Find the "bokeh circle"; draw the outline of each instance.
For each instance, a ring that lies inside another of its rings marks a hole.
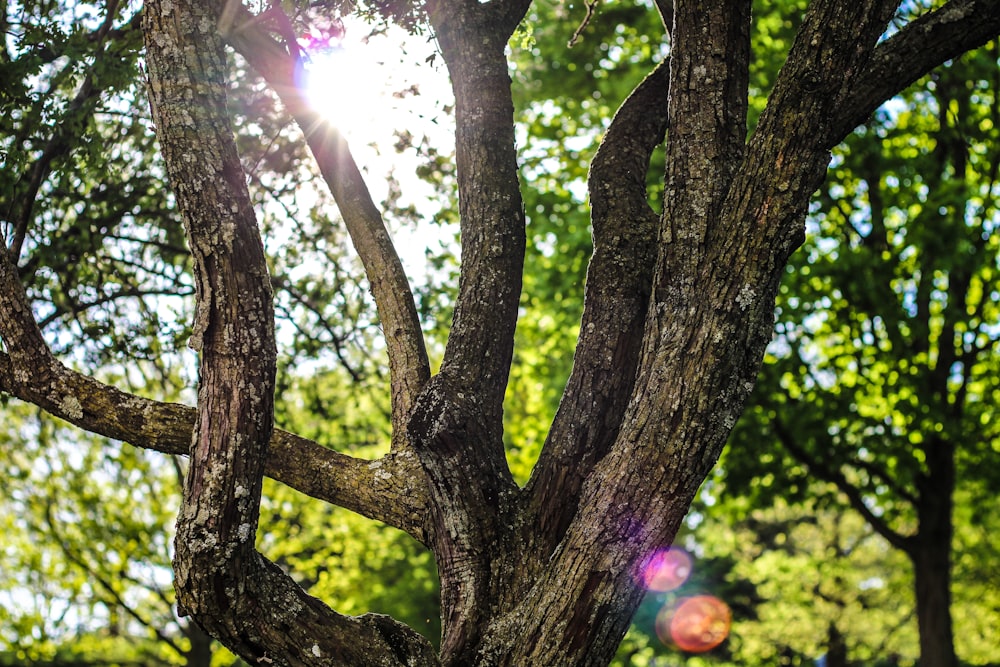
[[[691,574],[692,568],[692,561],[690,555],[682,549],[671,547],[654,551],[644,563],[640,571],[641,584],[648,590],[659,592],[666,592],[674,590],[681,586]]]
[[[709,595],[700,595],[680,599],[677,604],[665,607],[658,615],[656,621],[657,636],[665,643],[672,643],[682,650],[693,653],[701,653],[711,650],[723,642],[729,634],[732,616],[729,607],[717,597]]]

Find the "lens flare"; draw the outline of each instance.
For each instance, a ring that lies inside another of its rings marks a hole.
[[[676,606],[665,607],[658,615],[656,621],[656,633],[664,643],[671,642],[684,651],[698,653],[709,651],[723,642],[729,634],[731,622],[731,612],[728,606],[716,597],[707,594],[681,599]]]
[[[667,549],[657,549],[645,562],[640,571],[641,582],[647,590],[659,592],[666,592],[674,590],[681,586],[691,574],[692,568],[692,561],[690,555],[682,549],[672,547]]]

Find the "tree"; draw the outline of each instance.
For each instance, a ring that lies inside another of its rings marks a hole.
[[[147,448],[190,456],[172,561],[179,606],[212,635],[253,664],[604,664],[610,660],[644,591],[634,575],[654,549],[670,543],[697,489],[711,469],[752,388],[771,329],[775,295],[789,255],[800,243],[808,200],[823,180],[832,148],[884,101],[938,64],[984,42],[1000,30],[995,1],[953,0],[884,36],[900,2],[811,2],[752,136],[747,136],[750,2],[657,3],[671,54],[624,101],[591,164],[589,179],[593,244],[575,363],[538,461],[523,489],[514,482],[505,458],[502,417],[520,294],[525,235],[506,47],[531,3],[522,0],[375,3],[373,9],[414,28],[430,26],[450,74],[456,102],[456,169],[462,245],[460,279],[440,371],[432,375],[412,293],[379,213],[341,136],[305,103],[294,77],[299,50],[276,8],[257,18],[238,3],[152,0],[142,11],[150,101],[162,154],[190,249],[196,301],[190,344],[200,355],[196,408],[141,399],[75,370],[53,355],[33,316],[23,281],[33,257],[24,244],[38,187],[18,191],[20,217],[9,220],[0,270],[0,387],[80,427]],[[362,261],[378,314],[390,365],[392,450],[375,463],[343,455],[272,426],[277,352],[271,275],[226,106],[227,42],[263,75],[302,130]],[[440,578],[443,634],[439,650],[403,624],[383,616],[344,617],[305,593],[283,570],[254,550],[263,475],[396,527],[430,547]],[[653,214],[646,201],[646,166],[666,133],[663,215]],[[267,35],[269,19],[281,28],[284,46]]]
[[[1000,295],[995,288],[1000,252],[998,246],[996,92],[990,85],[1000,69],[995,43],[989,48],[957,58],[905,92],[900,109],[884,112],[854,132],[835,154],[832,178],[819,194],[814,233],[791,267],[778,300],[778,333],[746,420],[739,426],[723,465],[731,492],[746,493],[749,480],[770,474],[774,487],[757,496],[833,495],[862,516],[886,542],[908,556],[913,572],[922,664],[957,665],[951,619],[953,555],[957,528],[972,535],[982,532],[983,521],[955,511],[956,496],[966,500],[972,513],[985,500],[981,490],[997,482],[990,461],[997,448],[997,327],[1000,322]],[[976,652],[976,621],[963,623],[962,637],[970,652]]]

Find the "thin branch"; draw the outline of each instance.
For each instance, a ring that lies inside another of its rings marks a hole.
[[[571,48],[575,45],[580,37],[591,21],[594,15],[600,0],[585,0],[586,14],[584,18],[576,29],[568,42],[567,46]]]
[[[266,80],[298,123],[341,212],[344,222],[365,269],[386,337],[390,368],[392,400],[393,444],[399,446],[404,436],[404,424],[415,397],[429,379],[429,362],[410,285],[378,209],[375,205],[347,144],[340,132],[311,108],[295,80],[295,72],[302,64],[269,36],[254,16],[238,2],[229,1],[226,8],[233,13],[232,26],[222,35]]]
[[[872,462],[853,457],[846,464],[865,471],[874,479],[878,480],[904,500],[914,505],[918,502],[917,497],[896,480],[882,468]]]
[[[190,296],[194,293],[192,288],[176,289],[143,289],[136,287],[129,287],[91,301],[80,303],[74,303],[72,307],[72,315],[78,315],[84,311],[126,298],[139,298],[155,296]],[[53,323],[69,313],[68,308],[56,307],[52,312],[37,323],[42,330],[46,328]]]
[[[177,255],[184,255],[188,254],[188,250],[186,246],[180,245],[176,245],[152,239],[145,239],[118,233],[109,233],[104,237],[108,239],[130,243],[135,243],[144,246],[151,246],[163,251]]]
[[[51,170],[52,162],[68,150],[71,134],[63,123],[57,126],[39,157],[33,163],[25,192],[19,197],[21,205],[14,223],[14,232],[8,251],[15,259],[20,256],[33,213],[35,202],[41,186]],[[67,108],[64,119],[81,111],[86,104],[99,96],[101,91],[94,87],[92,75],[88,74],[80,86],[76,95]]]
[[[335,355],[355,383],[363,381],[363,374],[350,363],[345,355],[344,348],[347,341],[346,337],[339,335],[335,332],[335,327],[327,318],[320,307],[315,304],[307,296],[303,294],[284,276],[272,276],[272,284],[275,288],[280,289],[290,296],[293,302],[297,303],[313,314],[321,327],[328,332],[334,348]],[[282,311],[286,313],[288,321],[306,338],[310,335],[293,319],[293,313],[289,310],[282,307]]]

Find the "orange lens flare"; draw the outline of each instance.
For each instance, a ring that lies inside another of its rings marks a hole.
[[[681,599],[676,606],[665,607],[656,618],[656,633],[664,643],[671,642],[682,650],[693,653],[701,653],[711,650],[723,642],[729,634],[731,623],[731,612],[728,606],[716,597],[707,594]]]

